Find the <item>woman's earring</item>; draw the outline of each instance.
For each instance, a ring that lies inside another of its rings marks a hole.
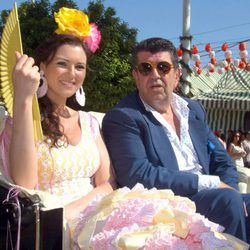
[[[82,85],[77,91],[75,95],[76,99],[76,101],[77,101],[79,105],[83,107],[85,104],[85,93],[82,87]]]
[[[46,95],[48,88],[47,81],[44,75],[44,71],[42,70],[40,70],[40,82],[39,87],[37,91],[37,97],[40,98]]]

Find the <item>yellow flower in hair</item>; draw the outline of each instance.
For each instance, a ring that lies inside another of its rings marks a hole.
[[[90,26],[88,17],[86,14],[79,10],[63,7],[59,9],[59,11],[54,13],[54,17],[57,24],[58,24],[58,28],[55,32],[58,34],[69,34],[74,35],[82,39],[90,35],[91,31],[91,26]]]

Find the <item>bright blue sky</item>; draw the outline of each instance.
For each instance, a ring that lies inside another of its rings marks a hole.
[[[211,43],[213,48],[220,47],[225,41],[230,44],[245,40],[250,39],[250,17],[249,13],[250,7],[250,0],[190,0],[191,6],[191,34],[193,38],[192,44],[198,45],[199,50],[202,51],[206,43]],[[183,0],[104,0],[104,5],[112,7],[116,10],[118,16],[131,27],[138,29],[138,35],[137,40],[141,40],[153,36],[159,36],[167,38],[173,41],[179,47],[179,38],[182,34],[182,18]],[[12,8],[14,0],[1,0],[0,10]],[[78,5],[79,9],[83,9],[87,6],[89,1],[85,0],[75,0],[76,4]],[[233,53],[234,57],[238,57],[238,45],[231,49]],[[221,53],[217,53],[217,59],[225,55]],[[18,4],[25,1],[21,0],[16,0]],[[248,47],[250,50],[250,41]]]

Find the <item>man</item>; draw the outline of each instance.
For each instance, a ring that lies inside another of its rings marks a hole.
[[[195,202],[198,212],[204,215],[209,219],[224,226],[226,232],[246,241],[246,208],[250,208],[249,195],[242,196],[238,191],[238,179],[235,167],[222,145],[211,131],[206,123],[204,109],[198,102],[188,99],[184,99],[173,93],[179,82],[180,72],[176,49],[170,41],[160,38],[150,38],[139,43],[132,53],[133,76],[138,89],[126,97],[105,116],[102,124],[104,137],[111,157],[119,186],[127,186],[131,188],[137,183],[142,183],[146,188],[172,189],[175,194],[188,197]]]

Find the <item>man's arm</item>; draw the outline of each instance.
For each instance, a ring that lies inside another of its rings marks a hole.
[[[231,158],[223,146],[212,132],[211,131],[209,135],[209,139],[215,146],[215,148],[211,154],[210,167],[210,174],[219,176],[221,181],[234,188],[238,190],[238,175],[237,170]]]
[[[142,183],[145,187],[150,188],[155,187],[159,189],[165,189],[169,188],[173,190],[175,194],[179,195],[188,196],[196,193],[198,189],[198,176],[194,174],[185,172],[178,169],[177,163],[173,149],[164,145],[162,141],[160,143],[166,148],[167,162],[164,166],[160,160],[152,142],[151,134],[147,125],[144,119],[135,115],[128,111],[124,111],[117,109],[109,111],[104,118],[102,127],[105,140],[114,168],[116,175],[117,181],[120,186],[127,186],[131,188],[137,183]],[[166,138],[159,138],[164,140]],[[133,118],[134,115],[137,118]]]
[[[206,118],[206,114],[203,106],[202,106],[198,101],[196,105],[194,101],[192,107],[192,108],[196,110],[196,113],[201,121],[202,119],[204,123],[206,128],[205,129],[206,133],[207,141],[213,146],[209,151],[210,156],[209,163],[209,174],[219,176],[220,179],[222,183],[221,186],[225,186],[222,184],[224,183],[228,185],[233,188],[238,190],[238,176],[236,168],[231,158],[224,147],[208,126]]]

